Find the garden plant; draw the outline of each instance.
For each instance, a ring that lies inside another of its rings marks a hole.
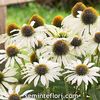
[[[31,17],[27,23],[23,23],[21,27],[13,23],[7,26],[7,31],[5,34],[0,35],[0,44],[4,43],[4,49],[0,49],[0,64],[5,63],[4,68],[0,72],[0,100],[100,100],[100,17],[98,12],[92,7],[88,7],[81,2],[77,2],[71,10],[71,14],[64,18],[61,16],[55,16],[50,24],[45,23],[44,19],[40,16],[35,14]]]

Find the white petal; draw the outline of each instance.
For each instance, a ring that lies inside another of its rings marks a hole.
[[[79,76],[78,75],[78,79],[77,83],[78,81],[78,86],[80,86],[82,82],[82,78]]]
[[[33,27],[35,23],[35,21],[33,21],[30,23],[30,27],[31,25]]]
[[[15,90],[18,95],[19,91],[20,93],[21,85],[18,85]]]
[[[86,85],[88,85],[88,77],[87,76],[83,76],[83,80]]]
[[[41,82],[45,87],[46,83],[46,77],[42,75],[41,78]]]
[[[34,81],[34,86],[36,87],[39,80],[40,76],[37,76]]]
[[[76,83],[77,79],[78,78],[74,78],[72,81],[72,84]]]
[[[86,59],[83,64],[87,65],[88,64],[90,60],[88,59]]]
[[[76,77],[78,76],[75,75],[73,75],[69,77],[68,76],[67,81],[71,81]]]
[[[94,77],[90,77],[97,83],[98,83],[97,79]]]
[[[14,63],[15,63],[14,57],[12,57],[11,60],[11,65],[10,63],[11,67],[14,67]]]
[[[8,58],[8,59],[5,66],[6,68],[9,67],[11,60],[11,58]]]
[[[11,87],[8,83],[3,81],[2,84],[8,89],[12,88]]]
[[[4,50],[0,50],[0,53],[6,53],[6,51]]]
[[[77,60],[77,64],[82,64],[81,60]]]
[[[1,64],[8,59],[6,58],[5,58],[1,60],[0,63]]]
[[[51,81],[54,82],[55,82],[55,81],[51,75],[47,74],[46,73],[46,78]]]
[[[26,95],[31,92],[33,92],[33,90],[28,90],[24,92],[21,96],[22,97]]]
[[[16,71],[13,69],[9,70],[4,74],[5,77],[9,77],[14,76],[16,75]]]
[[[8,77],[10,78],[4,78],[5,81],[10,82],[18,82],[18,80],[17,79],[13,77]]]
[[[21,65],[22,63],[21,59],[17,57],[15,57],[15,59],[17,62],[17,63]]]
[[[35,74],[35,75],[30,77],[30,79],[28,83],[29,85],[34,79],[35,77],[36,79],[37,74]]]
[[[94,64],[95,63],[90,63],[89,62],[88,67],[92,67]]]
[[[90,68],[90,71],[97,72],[99,72],[100,70],[100,68],[98,67],[94,67]]]

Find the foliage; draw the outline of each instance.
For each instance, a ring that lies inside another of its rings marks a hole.
[[[7,20],[8,18],[7,23],[7,24],[14,23],[16,23],[20,25],[21,27],[22,23],[27,23],[30,17],[34,14],[38,14],[44,18],[45,18],[46,22],[47,23],[51,23],[52,19],[57,15],[61,15],[65,17],[66,16],[67,16],[69,12],[67,12],[62,9],[55,8],[53,9],[41,6],[41,5],[34,3],[30,3],[26,6],[27,5],[20,7],[22,6],[17,5],[16,7],[16,5],[8,7],[8,13]],[[49,15],[48,13],[49,11]]]

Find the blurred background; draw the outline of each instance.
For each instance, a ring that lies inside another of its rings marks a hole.
[[[32,15],[34,14],[38,14],[44,18],[45,18],[45,22],[47,23],[51,23],[52,20],[54,16],[59,15],[61,15],[65,17],[65,15],[66,17],[69,13],[70,15],[71,9],[75,3],[80,2],[82,2],[88,6],[92,6],[98,10],[99,12],[100,10],[100,0],[33,0],[32,2],[19,4],[10,5],[8,6],[7,15],[7,25],[13,23],[15,23],[19,25],[20,26],[27,22]]]

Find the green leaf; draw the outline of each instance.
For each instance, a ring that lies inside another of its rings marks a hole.
[[[89,92],[88,92],[92,100],[100,100],[100,90],[93,87],[93,88],[90,89]]]

